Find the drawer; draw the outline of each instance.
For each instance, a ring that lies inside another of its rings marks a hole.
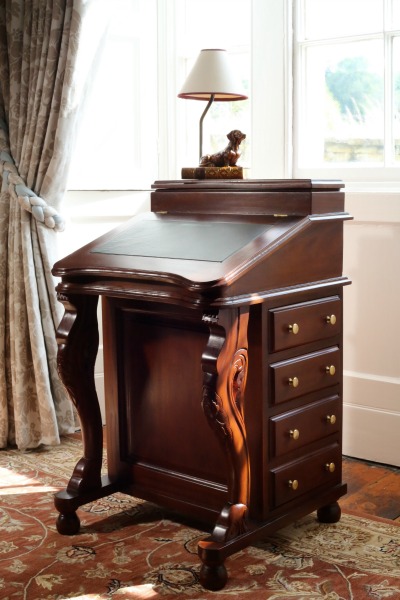
[[[273,457],[278,457],[288,452],[292,451],[337,432],[341,431],[342,415],[342,410],[341,399],[337,394],[321,401],[270,418],[271,445],[271,453]]]
[[[339,348],[336,346],[330,348],[291,359],[274,363],[270,365],[272,384],[273,388],[271,398],[273,403],[278,404],[311,392],[326,388],[341,382],[341,354]]]
[[[340,298],[337,296],[324,298],[309,302],[292,305],[270,310],[270,350],[274,352],[331,337],[340,333],[342,325],[342,307]]]
[[[335,485],[341,481],[341,453],[339,444],[333,444],[323,450],[308,456],[301,460],[290,463],[271,471],[273,490],[273,505],[276,507],[303,495],[321,486]]]

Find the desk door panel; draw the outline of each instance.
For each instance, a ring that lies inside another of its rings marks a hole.
[[[224,484],[226,467],[225,457],[214,433],[209,427],[201,406],[202,396],[202,380],[201,357],[208,339],[208,331],[199,319],[194,318],[189,320],[159,313],[145,314],[124,309],[119,311],[117,322],[119,385],[120,426],[122,459],[132,464],[140,464]]]

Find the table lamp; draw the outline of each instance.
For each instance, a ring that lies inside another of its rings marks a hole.
[[[182,87],[178,95],[179,98],[199,100],[207,101],[207,105],[200,118],[199,127],[199,160],[201,160],[203,153],[203,121],[211,105],[215,101],[231,101],[244,100],[249,97],[242,92],[242,86],[233,68],[230,63],[228,53],[223,49],[202,49],[194,65]]]

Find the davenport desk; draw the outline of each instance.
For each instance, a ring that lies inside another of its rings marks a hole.
[[[199,544],[202,586],[214,590],[222,588],[227,581],[226,557],[316,509],[320,522],[336,522],[341,516],[337,500],[347,491],[342,481],[342,292],[349,280],[342,275],[343,221],[351,217],[344,211],[344,195],[341,182],[300,180],[156,181],[151,196],[151,212],[136,217],[57,263],[52,272],[61,279],[56,291],[66,310],[58,330],[58,366],[61,377],[77,409],[81,421],[84,449],[65,491],[56,494],[57,528],[61,534],[77,534],[80,524],[76,511],[81,505],[120,490],[206,522],[212,533]],[[101,476],[102,454],[102,422],[94,382],[94,366],[99,343],[97,307],[99,295],[102,300],[108,467],[108,476]]]

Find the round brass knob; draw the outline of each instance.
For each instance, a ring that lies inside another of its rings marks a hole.
[[[300,433],[298,429],[292,429],[294,430],[290,430],[289,434],[292,439],[294,440],[298,440],[300,435]]]
[[[326,373],[332,376],[336,373],[336,369],[334,365],[329,365],[331,366],[326,366]]]
[[[332,473],[334,472],[336,467],[335,464],[336,463],[330,462],[332,463],[327,463],[325,466],[326,471]]]
[[[327,415],[326,417],[326,421],[332,425],[334,425],[336,422],[336,417],[333,413],[332,415]]]
[[[296,323],[292,324],[290,324],[288,325],[288,329],[289,333],[298,334],[299,330],[300,329],[298,324]]]
[[[299,379],[297,378],[298,377],[288,378],[288,382],[291,387],[297,388],[299,384]]]
[[[297,490],[299,485],[299,484],[298,480],[294,479],[296,480],[289,480],[288,483],[289,488],[293,490]]]
[[[325,320],[328,324],[335,325],[337,321],[336,315],[334,314],[330,315],[327,315]]]

